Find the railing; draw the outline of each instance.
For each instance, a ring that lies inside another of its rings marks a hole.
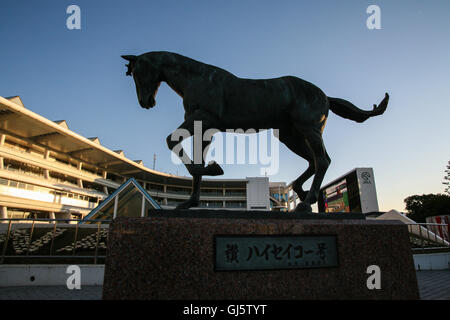
[[[200,205],[198,205],[202,208],[223,208],[223,203],[221,202],[204,202],[200,201]]]
[[[102,261],[106,258],[106,244],[108,233],[110,220],[82,220],[92,222],[95,224],[78,224],[82,219],[34,219],[10,218],[8,219],[0,219],[0,245],[1,249],[0,264],[15,263],[69,263],[73,262],[92,263],[96,264]]]
[[[237,202],[226,202],[225,204],[225,208],[246,208],[247,204],[246,202],[241,202],[243,203]]]
[[[415,250],[426,248],[450,248],[450,243],[448,237],[449,225],[445,224],[429,223],[406,223],[408,226],[408,230],[410,234],[410,241],[413,247],[413,250],[417,249]],[[436,227],[432,232],[429,227]],[[442,236],[438,235],[437,232],[438,228]]]
[[[191,191],[179,190],[177,190],[167,189],[165,193],[163,190],[157,191],[155,191],[151,190],[154,192],[158,192],[160,194],[167,194],[184,195],[189,196],[191,193]]]
[[[240,191],[226,191],[225,193],[225,197],[246,197],[246,191],[238,192]]]
[[[39,219],[9,218],[0,220],[0,264],[41,263],[92,263],[96,264],[104,262],[106,255],[106,245],[110,220],[97,220],[93,219],[83,220],[93,222],[93,224],[78,224],[82,219]],[[450,243],[445,238],[449,229],[447,224],[425,223],[407,223],[413,251],[428,249],[441,249],[450,250]],[[440,227],[442,237],[435,232],[431,232],[427,227]]]

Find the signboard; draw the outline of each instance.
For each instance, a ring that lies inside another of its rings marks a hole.
[[[376,192],[374,176],[372,168],[355,168],[352,171],[322,187],[319,192],[318,205],[319,212],[333,213],[346,212],[360,212],[362,213],[375,212],[379,210]]]
[[[350,212],[350,208],[346,180],[343,180],[323,190],[323,195],[325,208],[324,212],[328,213],[329,212]]]
[[[290,269],[338,267],[338,258],[336,242],[336,236],[332,235],[233,235],[215,235],[215,271],[221,271],[244,270],[267,270]]]

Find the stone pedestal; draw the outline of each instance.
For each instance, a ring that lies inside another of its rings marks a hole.
[[[103,299],[222,299],[290,299],[418,299],[419,295],[407,227],[402,222],[394,221],[364,220],[362,215],[354,214],[333,215],[315,214],[267,213],[193,210],[181,211],[156,210],[149,213],[149,218],[130,218],[120,217],[114,220],[110,227],[103,290]],[[312,246],[306,244],[302,253],[295,243],[288,249],[287,241],[277,247],[275,239],[272,247],[271,237],[289,239],[296,237],[312,239],[327,237],[335,242],[335,249],[327,243],[328,254],[337,254],[329,261],[321,262],[319,250],[306,250]],[[237,247],[231,244],[226,247],[220,246],[219,237],[263,238],[267,241],[267,251],[249,244],[248,248],[240,243],[241,256],[236,255]],[[269,259],[264,268],[257,266],[252,270],[240,270],[237,262]],[[228,264],[239,269],[225,270],[218,264],[217,254],[227,258]],[[299,253],[316,255],[315,266],[301,259]],[[277,265],[270,270],[270,262],[282,257],[287,261],[284,265]],[[369,266],[379,266],[379,274],[374,268]],[[222,252],[225,247],[228,251]]]

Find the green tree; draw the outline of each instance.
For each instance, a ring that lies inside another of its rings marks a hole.
[[[445,215],[450,215],[450,195],[440,194],[425,194],[423,195],[415,195],[408,197],[404,200],[406,207],[408,217],[415,221],[419,223],[426,222],[425,218],[430,216]]]

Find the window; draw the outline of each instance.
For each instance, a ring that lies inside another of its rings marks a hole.
[[[223,196],[223,192],[222,189],[201,189],[201,195],[208,196]]]
[[[227,196],[241,196],[245,197],[246,195],[246,189],[226,189],[225,194]]]
[[[191,193],[191,189],[189,188],[177,187],[169,186],[166,189],[168,194],[169,193],[176,194],[180,194],[189,195]]]
[[[149,191],[158,192],[163,192],[164,189],[162,185],[151,184],[147,184],[147,188]]]

